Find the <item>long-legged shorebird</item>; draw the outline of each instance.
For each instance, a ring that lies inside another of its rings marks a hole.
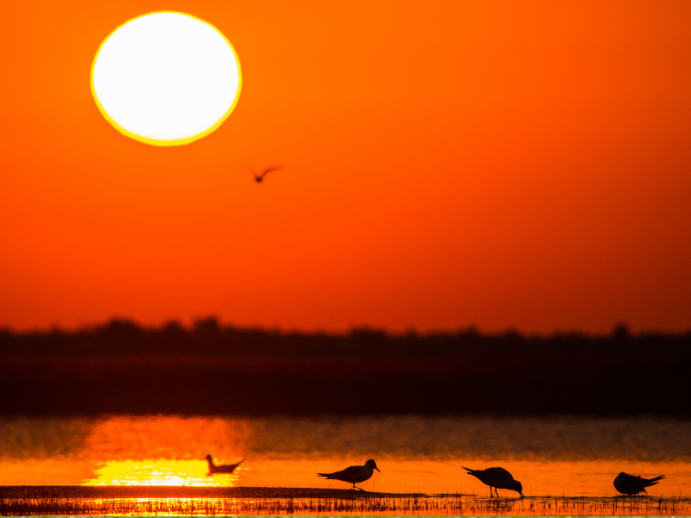
[[[366,461],[365,466],[351,466],[341,471],[326,474],[324,473],[318,473],[318,476],[324,477],[328,479],[333,479],[353,484],[353,489],[365,490],[355,486],[356,483],[360,483],[365,481],[372,477],[374,468],[375,470],[380,471],[374,460],[371,459]]]
[[[522,484],[514,479],[512,475],[506,470],[500,467],[493,467],[483,470],[474,470],[461,466],[468,474],[477,478],[482,482],[490,487],[490,495],[493,496],[492,491],[493,487],[497,497],[499,497],[497,490],[497,488],[507,489],[517,491],[521,496],[522,499],[524,496],[522,492]]]
[[[658,484],[658,481],[664,479],[665,475],[658,476],[650,479],[643,478],[639,476],[633,476],[623,472],[622,472],[614,479],[613,484],[616,490],[620,493],[628,495],[635,495],[642,492],[647,494],[645,488]]]
[[[209,469],[207,476],[215,474],[232,474],[235,470],[244,460],[244,459],[235,464],[225,465],[215,465],[212,459],[211,455],[207,455],[206,460],[208,461]]]
[[[283,168],[283,166],[279,165],[280,166],[276,166],[264,169],[261,173],[258,174],[254,169],[250,167],[249,169],[250,169],[253,175],[254,179],[257,183],[262,183],[264,179],[265,176],[270,172],[278,170]]]

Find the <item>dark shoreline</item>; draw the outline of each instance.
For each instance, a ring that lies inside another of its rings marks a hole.
[[[456,333],[389,335],[381,331],[356,330],[344,335],[284,333],[220,327],[214,319],[206,319],[189,330],[173,324],[160,329],[141,328],[132,322],[114,321],[105,326],[73,332],[15,333],[0,330],[0,415],[98,415],[110,413],[140,414],[313,415],[421,414],[428,415],[486,414],[497,415],[548,415],[631,416],[644,414],[691,417],[687,379],[691,373],[691,335],[630,335],[622,326],[609,336],[559,335],[548,337],[528,337],[513,333],[485,336],[471,330]]]

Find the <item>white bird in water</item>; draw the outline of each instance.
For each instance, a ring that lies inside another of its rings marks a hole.
[[[250,169],[253,175],[254,179],[257,183],[262,183],[264,179],[265,176],[270,172],[278,170],[283,168],[283,166],[279,165],[280,166],[275,166],[264,169],[261,173],[258,174],[254,169],[250,167],[249,169]]]
[[[244,459],[235,464],[225,465],[215,465],[212,459],[211,455],[207,455],[206,460],[208,461],[209,469],[207,476],[215,474],[232,474],[235,470],[244,460]]]
[[[365,466],[351,466],[341,471],[326,474],[324,473],[318,473],[318,476],[324,477],[328,479],[333,479],[353,484],[353,489],[365,490],[355,486],[356,483],[360,483],[365,481],[372,477],[374,468],[375,470],[380,471],[374,460],[371,459],[366,461]]]
[[[517,491],[521,496],[522,499],[524,496],[522,492],[522,484],[514,479],[512,475],[506,470],[500,467],[493,467],[483,470],[474,470],[461,466],[463,469],[467,470],[468,474],[477,478],[482,482],[490,487],[490,493],[493,497],[492,490],[493,487],[497,497],[499,497],[497,490],[497,488],[507,489]]]
[[[613,484],[616,490],[620,493],[628,495],[635,495],[642,492],[647,494],[645,488],[658,484],[658,481],[665,478],[665,475],[663,475],[649,479],[643,478],[639,476],[633,476],[623,472],[622,472],[614,479]]]

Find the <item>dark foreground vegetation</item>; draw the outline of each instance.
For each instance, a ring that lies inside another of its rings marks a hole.
[[[691,333],[676,336],[651,334],[631,336],[622,325],[609,336],[559,335],[548,337],[527,337],[514,333],[483,335],[471,330],[456,333],[391,335],[378,331],[363,329],[340,335],[287,333],[220,327],[214,318],[202,320],[188,329],[173,323],[159,329],[143,328],[131,322],[115,320],[104,326],[72,332],[58,331],[17,334],[0,330],[0,412],[7,414],[41,414],[164,413],[261,415],[372,414],[410,413],[429,414],[542,414],[625,415],[652,414],[690,416],[688,380],[691,375]]]
[[[659,516],[688,515],[691,511],[691,500],[682,496],[664,498],[634,497],[580,497],[548,496],[520,498],[491,498],[484,496],[449,494],[428,496],[420,494],[367,493],[349,490],[241,488],[119,487],[33,486],[29,487],[0,487],[0,515],[232,515],[416,515],[553,516],[557,515],[576,516]]]

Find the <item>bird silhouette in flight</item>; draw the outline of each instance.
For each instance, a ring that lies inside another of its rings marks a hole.
[[[258,174],[253,168],[249,167],[253,175],[254,179],[257,183],[262,183],[264,179],[265,176],[270,172],[278,170],[283,168],[283,166],[279,165],[275,166],[264,169],[261,173]]]

